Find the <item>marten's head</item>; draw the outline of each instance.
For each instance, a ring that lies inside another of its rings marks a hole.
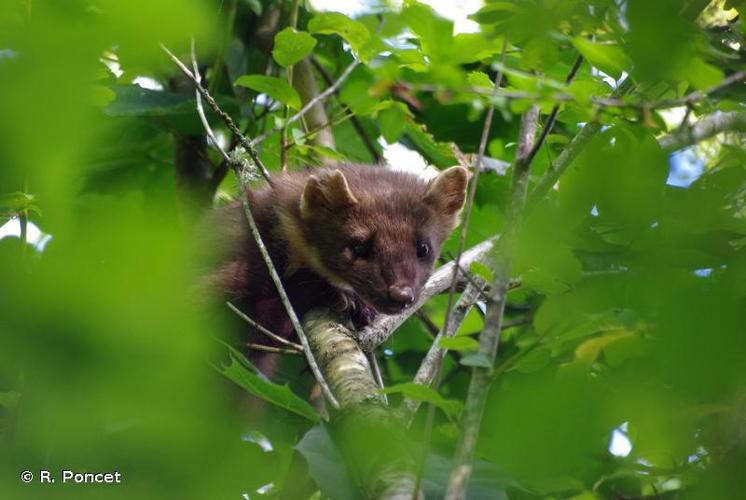
[[[336,287],[355,292],[382,313],[397,313],[417,300],[422,287],[430,275],[444,240],[457,225],[459,214],[464,203],[468,172],[462,167],[450,167],[428,182],[412,174],[371,167],[348,167],[341,169],[325,169],[309,177],[304,187],[300,202],[301,231],[307,247],[307,264]]]

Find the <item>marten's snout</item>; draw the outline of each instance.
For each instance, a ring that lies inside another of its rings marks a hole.
[[[412,287],[408,286],[403,286],[391,285],[389,289],[388,295],[391,300],[403,306],[407,306],[412,304],[415,299],[415,295]]]

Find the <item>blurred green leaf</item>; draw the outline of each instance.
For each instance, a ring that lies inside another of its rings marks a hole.
[[[459,335],[461,336],[447,337],[440,338],[439,346],[443,348],[458,351],[474,351],[479,348],[479,344],[477,340],[467,336]]]
[[[487,368],[491,368],[492,364],[488,358],[484,354],[480,353],[473,353],[462,356],[460,360],[460,364],[465,366]]]
[[[622,72],[626,71],[629,67],[630,61],[622,48],[616,45],[611,45],[592,42],[582,37],[574,37],[573,44],[584,58],[597,68],[617,80],[621,77]]]
[[[326,34],[336,34],[349,43],[355,53],[359,55],[363,61],[368,62],[369,56],[362,50],[371,37],[369,32],[363,24],[340,13],[334,12],[327,12],[315,16],[308,22],[308,29],[311,33]]]
[[[306,57],[313,49],[317,43],[316,39],[308,33],[304,31],[298,31],[291,27],[287,27],[275,35],[272,55],[276,62],[284,67],[292,66]]]
[[[344,461],[333,441],[325,424],[319,423],[310,429],[297,444],[296,448],[304,457],[308,463],[309,473],[323,493],[333,500],[353,500],[361,498],[358,488],[350,478]]]
[[[285,79],[260,75],[245,75],[238,78],[233,84],[250,88],[260,93],[264,93],[276,100],[296,110],[300,109],[301,105],[301,100],[298,93]]]
[[[494,83],[491,79],[486,73],[479,71],[473,71],[467,74],[467,80],[469,84],[475,87],[481,87],[490,89],[494,88]]]
[[[532,373],[541,369],[548,365],[551,360],[552,356],[551,350],[547,348],[538,348],[533,350],[528,354],[522,357],[515,365],[516,370],[522,373]]]
[[[193,97],[170,92],[145,89],[137,85],[129,85],[125,86],[115,85],[112,89],[116,97],[103,109],[106,114],[113,117],[130,116],[166,116],[164,115],[195,113],[195,106]]]
[[[407,114],[406,107],[400,103],[392,103],[393,105],[379,112],[378,119],[382,134],[385,140],[389,143],[395,143],[406,127],[406,121]]]
[[[493,271],[486,265],[479,261],[475,261],[470,264],[469,269],[472,273],[480,277],[490,284],[493,281],[494,275]]]
[[[401,394],[407,398],[432,404],[445,412],[450,418],[457,418],[463,406],[460,401],[450,400],[444,398],[430,387],[413,383],[401,383],[381,389],[380,392],[384,394]]]

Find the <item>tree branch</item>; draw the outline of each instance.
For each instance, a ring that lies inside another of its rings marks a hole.
[[[230,116],[219,107],[214,99],[198,80],[196,76],[164,45],[160,44],[162,49],[192,83],[211,108],[226,124],[231,131],[239,140],[241,144],[246,150],[264,178],[272,186],[270,174],[259,157],[257,152],[252,143],[246,138]]]
[[[359,347],[352,332],[342,325],[342,320],[325,310],[315,309],[304,315],[304,324],[312,351],[340,404],[339,411],[332,414],[334,438],[348,465],[360,482],[364,498],[389,499],[422,499],[415,486],[414,461],[411,454],[412,447],[407,444],[406,428],[396,413],[387,408],[365,353]]]
[[[722,112],[702,118],[690,127],[684,126],[677,129],[669,134],[662,136],[658,141],[662,149],[667,152],[672,152],[693,145],[710,138],[722,132],[729,131],[733,131],[746,132],[746,112]]]
[[[294,115],[289,118],[284,125],[286,126],[291,124],[298,120],[317,104],[325,99],[335,91],[349,76],[354,69],[360,64],[360,60],[354,60],[343,72],[334,84],[329,87],[309,101]],[[252,148],[264,140],[269,136],[281,130],[281,128],[273,128],[273,129],[254,138],[249,144]]]
[[[635,102],[622,100],[621,96],[601,97],[591,97],[590,102],[598,108],[622,108],[642,110],[668,109],[693,104],[734,84],[743,82],[746,77],[746,71],[741,71],[731,75],[709,89],[695,91],[683,97],[676,99],[665,99],[657,101],[647,101]],[[506,99],[519,99],[535,101],[573,102],[577,101],[577,97],[567,93],[562,92],[546,95],[541,93],[520,91],[502,90],[494,95],[492,91],[484,88],[475,87],[457,88],[458,92],[475,94],[485,96],[498,97]],[[438,86],[425,84],[411,85],[414,90],[429,91],[437,91],[442,89]],[[523,73],[526,77],[534,78],[535,74]]]
[[[469,283],[453,309],[449,323],[436,336],[429,350],[423,359],[413,381],[416,384],[430,386],[438,373],[447,350],[440,346],[440,340],[445,337],[453,337],[471,309],[475,305],[486,285],[484,281],[479,278],[474,278],[482,282],[478,285]],[[419,408],[421,401],[417,400],[404,399],[400,410],[405,421],[409,423]]]
[[[601,124],[597,119],[587,123],[563,150],[534,188],[528,198],[527,205],[532,206],[543,198],[556,183],[564,172],[590,141],[601,129]],[[632,83],[630,78],[626,78],[615,90],[612,95],[615,96],[624,95],[632,89]]]
[[[445,498],[451,500],[461,499],[465,498],[469,478],[471,474],[474,454],[487,395],[492,379],[491,375],[498,347],[512,263],[512,248],[517,229],[520,224],[520,215],[525,205],[530,169],[529,155],[533,147],[537,126],[539,110],[535,104],[523,114],[518,141],[518,153],[514,164],[511,191],[505,225],[509,229],[501,243],[499,252],[492,252],[492,267],[495,273],[495,277],[489,292],[491,300],[483,329],[480,335],[480,345],[478,353],[483,358],[484,366],[477,366],[473,370],[461,422],[461,430]]]
[[[367,149],[375,163],[381,163],[381,157],[373,142],[366,132],[359,119],[353,114],[352,114],[350,119],[351,123]],[[333,80],[330,74],[314,56],[310,56],[310,61],[322,77],[327,85],[333,85]],[[342,105],[343,109],[346,113],[350,111],[346,105]],[[334,91],[335,96],[339,96],[339,91],[338,89]]]
[[[332,149],[335,149],[335,141],[326,111],[321,100],[315,100],[320,93],[311,64],[307,58],[295,64],[293,74],[292,85],[298,92],[303,103],[315,102],[308,110],[304,118],[306,125],[306,130],[316,130],[312,143]],[[292,123],[288,121],[286,125]]]
[[[528,156],[527,161],[530,164],[535,156],[538,152],[553,128],[560,108],[559,104],[556,104],[551,111],[539,137]],[[565,81],[565,84],[569,85],[576,75],[583,61],[583,57],[578,55]]]

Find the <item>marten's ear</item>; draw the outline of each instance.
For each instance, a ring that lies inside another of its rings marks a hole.
[[[454,166],[443,171],[429,182],[424,200],[428,204],[434,208],[436,212],[446,217],[453,217],[456,224],[455,218],[461,210],[465,200],[465,193],[469,175],[468,171],[464,168],[460,166]]]
[[[317,176],[313,175],[308,179],[301,197],[300,205],[301,217],[307,218],[322,209],[332,212],[335,212],[355,205],[358,201],[351,191],[344,175],[340,170],[334,170],[325,172]]]

